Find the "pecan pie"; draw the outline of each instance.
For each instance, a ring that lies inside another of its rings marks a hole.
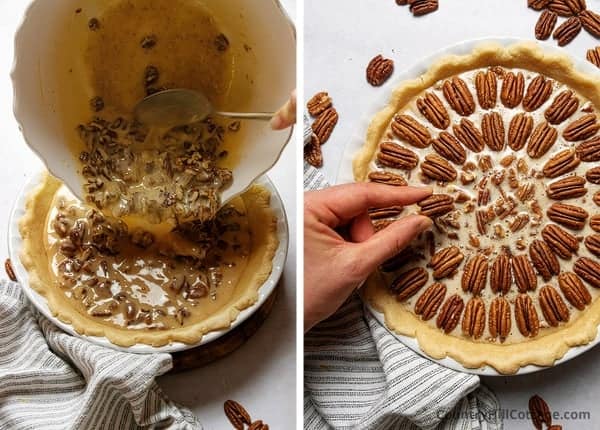
[[[600,95],[595,91],[600,81],[575,71],[567,57],[545,53],[531,43],[510,46],[482,45],[469,55],[444,58],[418,79],[396,88],[391,103],[372,120],[366,144],[353,162],[356,181],[392,176],[400,184],[432,186],[434,195],[413,206],[413,211],[433,218],[433,227],[419,236],[402,255],[418,255],[422,258],[393,258],[370,277],[362,295],[378,310],[384,313],[387,325],[399,333],[417,338],[423,351],[435,359],[450,356],[471,369],[488,365],[503,373],[513,373],[526,364],[551,365],[571,347],[594,340],[600,317],[600,175],[594,162],[600,160],[600,121],[598,114]],[[410,155],[411,163],[387,162],[391,148]],[[387,224],[412,210],[406,207],[403,212],[389,216]]]

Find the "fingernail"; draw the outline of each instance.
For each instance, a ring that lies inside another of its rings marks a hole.
[[[277,130],[281,129],[283,125],[283,121],[280,115],[275,115],[270,121],[270,125],[273,130]]]

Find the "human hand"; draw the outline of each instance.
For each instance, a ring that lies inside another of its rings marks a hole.
[[[431,227],[432,223],[429,218],[419,215],[406,216],[393,223],[383,230],[376,233],[367,212],[368,208],[380,208],[398,205],[407,205],[415,203],[429,196],[432,192],[431,188],[398,187],[372,183],[358,183],[332,187],[324,190],[305,193],[304,206],[304,315],[305,331],[333,314],[343,303],[382,262],[400,252],[421,232]],[[348,226],[348,239],[344,238],[336,229]]]
[[[294,125],[296,121],[296,90],[292,91],[289,101],[272,117],[270,124],[273,130],[281,130],[290,127]]]

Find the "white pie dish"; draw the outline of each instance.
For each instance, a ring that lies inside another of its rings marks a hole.
[[[122,351],[137,353],[175,352],[192,348],[206,344],[222,336],[238,326],[256,312],[273,292],[282,274],[287,255],[289,237],[287,219],[283,203],[273,183],[265,175],[255,183],[266,188],[271,194],[270,206],[277,219],[277,236],[279,243],[272,261],[272,271],[268,278],[258,290],[258,299],[254,304],[240,312],[236,320],[226,329],[209,332],[202,337],[199,342],[192,344],[176,342],[160,347],[155,347],[145,344],[138,344],[128,347],[122,347],[114,344],[104,337],[82,335],[76,332],[72,325],[65,323],[53,315],[44,297],[30,287],[28,273],[21,262],[20,255],[23,247],[23,243],[19,230],[19,221],[25,213],[25,206],[29,194],[40,182],[43,176],[42,171],[28,180],[17,198],[10,215],[8,230],[8,243],[9,253],[15,274],[26,296],[33,306],[43,315],[67,333],[80,337],[94,343]]]

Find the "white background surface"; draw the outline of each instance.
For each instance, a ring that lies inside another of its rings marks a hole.
[[[229,424],[223,413],[223,402],[228,399],[236,399],[246,406],[253,417],[264,420],[274,429],[289,429],[295,427],[295,387],[296,369],[295,318],[295,271],[296,251],[295,247],[296,223],[295,176],[296,167],[294,146],[289,144],[276,167],[269,174],[282,196],[288,215],[291,238],[287,264],[284,270],[283,284],[272,314],[252,339],[237,351],[219,362],[200,369],[159,378],[159,384],[171,399],[192,409],[200,419],[206,430],[229,429]],[[0,0],[0,225],[7,226],[10,209],[27,176],[33,174],[43,166],[24,143],[12,113],[12,90],[9,74],[12,66],[14,34],[28,2],[21,0]],[[0,230],[0,258],[3,262],[7,255],[7,231],[3,226]],[[293,19],[296,7],[296,0],[281,0]]]
[[[371,58],[380,53],[394,60],[397,71],[407,67],[418,59],[442,48],[469,39],[499,37],[519,37],[534,40],[534,29],[539,13],[526,8],[526,0],[440,0],[440,10],[422,18],[413,18],[407,7],[397,6],[393,0],[305,0],[305,93],[307,98],[318,91],[326,90],[333,98],[340,120],[330,140],[324,146],[324,172],[330,182],[335,183],[345,144],[358,132],[358,123],[375,99],[379,97],[378,89],[368,85],[365,79],[365,68]],[[599,393],[600,369],[594,369],[600,360],[600,348],[594,348],[578,358],[552,369],[525,376],[513,377],[487,377],[482,380],[498,394],[503,410],[506,429],[532,429],[532,425],[526,416],[528,398],[535,393],[542,395],[558,415],[554,422],[566,429],[600,429],[600,413],[596,407]],[[600,43],[583,32],[565,49],[573,56],[584,57],[587,49]],[[567,419],[566,415],[574,411],[590,412],[590,419]],[[600,12],[600,0],[587,0],[589,7]]]

